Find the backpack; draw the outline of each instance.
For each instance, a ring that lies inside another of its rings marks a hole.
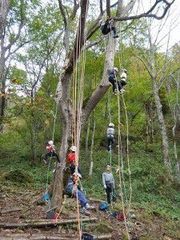
[[[108,203],[106,202],[101,202],[99,205],[99,210],[104,211],[106,211],[109,207]]]
[[[94,240],[94,239],[93,235],[87,233],[83,233],[81,239],[82,240]]]

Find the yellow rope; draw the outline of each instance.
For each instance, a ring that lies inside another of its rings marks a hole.
[[[86,54],[85,50],[82,51],[82,55],[80,57],[80,51],[80,41],[81,37],[79,34],[81,31],[81,21],[79,21],[79,28],[77,36],[77,41],[78,39],[76,46],[76,56],[79,55],[79,61],[76,61],[75,72],[74,70],[73,79],[73,102],[73,107],[74,113],[72,127],[72,141],[73,145],[75,145],[77,149],[76,153],[75,168],[75,173],[78,174],[79,156],[80,139],[81,127],[81,112],[83,101],[84,80],[85,65],[86,59]],[[79,235],[79,239],[81,239],[82,231],[80,216],[79,202],[78,195],[76,195],[77,212],[78,228]],[[78,181],[75,182],[76,194],[78,190]],[[80,74],[80,79],[78,82],[78,78]],[[82,44],[85,45],[85,43]]]
[[[132,193],[132,184],[131,173],[130,164],[129,149],[129,129],[128,118],[127,109],[124,98],[123,94],[122,93],[122,98],[123,106],[125,114],[126,124],[126,146],[127,160],[128,168],[129,184],[129,196],[128,211],[127,210],[128,214],[131,207]]]
[[[118,172],[120,185],[121,199],[122,206],[126,231],[128,239],[129,240],[130,240],[129,229],[128,230],[127,218],[130,208],[132,195],[131,176],[130,166],[129,149],[129,136],[128,138],[129,133],[128,118],[126,105],[124,100],[123,93],[122,96],[123,108],[124,108],[126,124],[126,139],[127,137],[126,146],[127,150],[126,154],[128,165],[129,183],[130,193],[129,197],[129,201],[127,200],[126,191],[125,181],[124,174],[124,165],[122,148],[123,148],[122,144],[121,135],[121,129],[120,131],[121,125],[121,120],[120,103],[120,99],[119,94],[117,94],[118,110],[118,162],[119,170]],[[123,49],[120,53],[120,55],[118,55],[119,67],[122,68],[122,65],[121,65],[123,57]],[[120,35],[120,43],[122,46],[122,41],[121,34]],[[127,201],[128,202],[128,206],[127,211],[125,210]],[[117,78],[116,80],[116,85],[117,83]],[[117,88],[118,90],[118,85]],[[124,192],[123,190],[124,187]],[[120,58],[121,56],[121,60]],[[125,202],[126,200],[126,204]]]
[[[118,111],[118,163],[119,169],[118,173],[120,185],[121,200],[122,208],[124,219],[126,231],[128,239],[129,240],[130,240],[129,230],[128,227],[127,222],[127,218],[125,209],[124,196],[123,187],[125,186],[124,183],[123,169],[121,169],[122,164],[123,165],[122,148],[120,150],[121,138],[121,120],[120,103],[120,98],[118,93],[117,95]]]

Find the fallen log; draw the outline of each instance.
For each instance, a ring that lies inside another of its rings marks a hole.
[[[95,240],[98,239],[106,239],[110,240],[112,238],[112,234],[107,234],[103,235],[99,235],[95,236],[94,237]]]
[[[89,198],[89,201],[99,203],[104,201],[104,200],[93,198]]]
[[[72,240],[72,234],[71,236],[65,235],[67,236],[62,236],[62,234],[48,235],[50,234],[43,235],[45,234],[17,234],[11,233],[13,234],[0,235],[0,239],[3,240],[69,240],[67,239]],[[112,235],[110,234],[106,234],[104,235],[93,235],[93,236],[95,240],[102,239],[102,240],[106,239],[110,240],[112,237]],[[78,235],[77,237],[73,236],[73,240],[79,240],[79,239]]]
[[[65,237],[61,236],[63,235],[57,234],[53,236],[49,234],[45,235],[41,234],[9,234],[5,235],[0,235],[0,239],[3,240],[69,240],[67,239],[71,240],[72,238],[72,236],[63,236]],[[73,237],[73,240],[78,240],[78,236],[77,238]]]
[[[19,208],[12,208],[10,209],[5,209],[0,211],[0,214],[3,214],[13,212],[21,211],[23,209]]]
[[[29,228],[29,227],[33,228],[50,227],[55,227],[59,225],[73,224],[78,222],[78,220],[76,219],[68,219],[66,220],[48,220],[44,221],[32,220],[31,222],[17,223],[0,223],[0,228],[10,228],[8,229],[17,228]],[[82,218],[81,221],[84,222],[90,222],[97,221],[97,218],[93,217],[95,218]]]

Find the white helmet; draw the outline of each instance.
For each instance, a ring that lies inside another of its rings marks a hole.
[[[114,124],[113,123],[109,123],[109,127],[114,127]]]
[[[114,67],[114,71],[118,72],[118,68],[116,67]]]
[[[51,140],[49,141],[48,142],[49,145],[53,145],[53,141]]]
[[[74,176],[79,176],[77,177],[82,178],[82,175],[79,173],[74,172],[73,175]]]
[[[76,146],[71,146],[70,150],[74,152],[76,151]]]
[[[123,72],[127,73],[127,69],[123,68],[125,69],[122,69]]]

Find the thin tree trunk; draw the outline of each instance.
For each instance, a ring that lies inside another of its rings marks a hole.
[[[163,157],[164,163],[170,173],[171,171],[171,163],[169,157],[169,146],[168,141],[167,132],[166,128],[163,114],[162,110],[162,106],[159,95],[159,91],[158,86],[156,80],[157,79],[153,79],[153,90],[155,102],[156,109],[159,123],[160,131],[161,129],[162,145]]]
[[[96,124],[94,116],[94,113],[93,116],[93,129],[92,133],[91,146],[90,161],[89,176],[92,176],[94,162],[93,161],[93,155],[94,141],[95,132]]]
[[[90,120],[89,118],[88,123],[86,134],[86,138],[85,147],[85,152],[87,158],[88,156],[88,150],[89,152],[88,147],[89,140],[90,126]]]
[[[6,21],[7,16],[9,8],[9,0],[1,0],[0,5],[0,131],[4,130],[3,129],[3,120],[5,112],[6,100],[5,90],[6,86],[5,71],[6,71],[5,66],[5,54],[6,50],[4,44],[5,31]]]

